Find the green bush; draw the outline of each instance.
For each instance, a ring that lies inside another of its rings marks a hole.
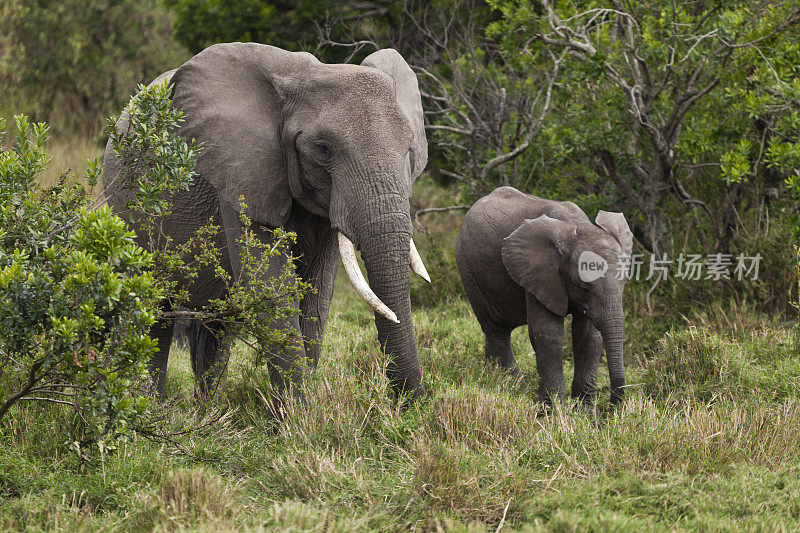
[[[54,187],[43,187],[37,179],[51,161],[45,153],[49,127],[42,123],[30,125],[26,117],[17,115],[14,140],[0,155],[0,310],[0,436],[9,411],[18,402],[39,402],[69,409],[74,415],[68,445],[82,460],[111,449],[137,429],[149,435],[158,430],[148,412],[149,387],[147,364],[157,345],[147,334],[157,319],[175,318],[161,308],[165,298],[178,307],[188,297],[175,279],[193,279],[199,269],[210,265],[228,286],[228,296],[212,301],[206,308],[186,313],[202,321],[224,320],[235,334],[258,339],[261,344],[288,346],[303,341],[283,324],[310,287],[296,278],[289,260],[278,277],[260,281],[256,273],[283,252],[295,235],[276,229],[271,242],[263,242],[247,228],[241,238],[243,280],[234,280],[220,262],[222,254],[213,241],[219,229],[212,220],[183,245],[172,244],[148,251],[140,247],[125,222],[104,205],[107,197],[90,198],[83,184],[68,184],[66,172]],[[171,106],[171,87],[166,83],[140,88],[125,110],[126,127],[118,127],[118,119],[109,120],[110,140],[122,169],[120,177],[134,193],[129,208],[140,215],[139,242],[154,242],[154,232],[160,232],[159,216],[169,214],[171,194],[191,187],[200,146],[187,141],[176,132],[184,114]],[[82,178],[87,186],[95,186],[101,169],[95,160]],[[256,369],[268,365],[263,350],[255,352],[250,362]],[[249,219],[242,214],[242,227],[250,228]]]
[[[0,152],[0,329],[0,420],[18,401],[35,401],[53,403],[74,409],[77,422],[69,446],[82,454],[88,445],[108,449],[116,438],[131,436],[131,426],[148,411],[146,399],[135,387],[147,374],[146,364],[155,345],[147,334],[164,293],[149,271],[153,257],[134,242],[134,234],[105,206],[90,212],[85,191],[81,185],[68,186],[65,173],[56,186],[44,188],[35,181],[49,162],[46,151],[48,126],[41,123],[31,126],[25,116],[17,116],[12,146]],[[95,161],[85,175],[87,182],[95,182],[100,169]]]

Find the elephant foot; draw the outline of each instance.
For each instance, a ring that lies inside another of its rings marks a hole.
[[[420,400],[426,396],[424,393],[417,396],[412,397],[408,396],[395,400],[396,403],[399,403],[400,411],[403,415],[411,408],[416,405],[420,403]]]
[[[599,415],[599,411],[594,401],[589,401],[585,399],[582,399],[576,403],[575,402],[574,409],[576,412],[580,412],[584,414],[591,419],[596,419]]]
[[[287,398],[286,392],[279,393],[272,397],[267,406],[267,426],[271,429],[276,432],[279,428],[291,415],[291,410],[303,409],[307,409],[308,403],[306,396],[297,389],[293,387],[291,393],[291,398]],[[291,401],[292,406],[288,405]]]
[[[271,401],[267,411],[266,429],[274,435],[278,434],[283,423],[288,418],[288,414],[286,406],[284,402],[276,398]]]
[[[195,380],[194,393],[194,397],[197,402],[208,402],[221,395],[223,395],[227,382],[227,377],[224,375],[215,377],[209,376],[205,376],[199,380]]]
[[[512,381],[513,385],[518,390],[522,392],[526,391],[530,388],[533,383],[530,377],[524,373],[518,370],[516,373],[512,374]]]
[[[522,372],[516,362],[509,364],[505,364],[492,358],[484,358],[484,366],[488,372],[494,372],[498,368],[506,375],[511,377],[514,385],[527,385],[530,381],[528,377]]]
[[[574,406],[575,411],[579,411],[584,413],[591,418],[595,418],[598,416],[599,412],[596,406],[597,392],[596,386],[586,391],[573,388],[571,396],[575,403]]]
[[[536,414],[536,418],[547,418],[552,414],[553,410],[553,404],[546,402],[539,402],[538,407]]]

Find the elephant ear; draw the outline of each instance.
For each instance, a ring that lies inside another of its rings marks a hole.
[[[614,237],[620,245],[624,256],[630,258],[632,253],[633,241],[633,235],[622,213],[614,212],[609,212],[600,210],[595,220],[598,226]]]
[[[275,227],[283,225],[287,220],[292,203],[280,134],[283,110],[282,97],[289,90],[297,74],[320,63],[312,54],[290,52],[270,46],[254,43],[223,43],[207,48],[180,67],[173,76],[173,104],[187,115],[180,131],[183,136],[204,143],[197,165],[197,173],[216,188],[220,202],[238,210],[239,197],[244,196],[248,215],[254,223]]]
[[[414,138],[411,149],[411,165],[412,179],[416,179],[422,172],[427,164],[428,154],[428,148],[424,125],[423,111],[417,77],[401,55],[395,49],[381,49],[366,57],[361,64],[365,66],[379,69],[390,76],[394,81],[396,98],[400,108],[410,123],[413,130]]]
[[[577,239],[577,225],[543,215],[535,219],[527,219],[512,233],[504,239],[502,247],[502,258],[505,266],[512,279],[528,291],[552,313],[564,317],[567,313],[569,299],[561,268]]]

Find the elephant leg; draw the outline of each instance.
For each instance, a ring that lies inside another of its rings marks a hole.
[[[589,319],[585,312],[573,314],[572,331],[575,370],[571,389],[572,397],[580,400],[584,406],[589,412],[593,412],[598,389],[597,384],[598,371],[602,347],[602,336]]]
[[[265,354],[268,368],[275,395],[272,406],[272,414],[279,420],[283,418],[285,411],[283,405],[289,395],[305,401],[301,391],[304,373],[309,366],[300,326],[300,309],[299,302],[293,302],[294,312],[287,317],[279,318],[264,316],[263,320],[267,321],[272,331],[263,335],[268,338],[258,338],[259,349]],[[252,281],[246,278],[242,271],[240,238],[243,232],[238,214],[231,206],[221,203],[220,211],[226,234],[234,278],[241,283],[248,284]],[[255,273],[261,281],[269,284],[272,279],[280,276],[291,256],[292,250],[285,249],[270,258],[265,268],[259,268]],[[249,228],[252,232],[253,237],[263,245],[265,249],[271,249],[274,242],[273,231],[265,227],[253,225]],[[270,341],[271,333],[277,331],[282,332],[282,341]],[[291,273],[296,274],[294,267]]]
[[[172,343],[182,350],[189,350],[189,338],[191,325],[191,321],[187,320],[176,320],[175,323]]]
[[[203,323],[197,320],[192,320],[189,325],[188,332],[191,365],[195,378],[197,396],[202,397],[215,393],[223,385],[225,380],[228,356],[228,348],[227,329],[223,323],[216,321],[211,321],[207,323]]]
[[[553,399],[563,399],[565,395],[562,352],[564,335],[564,318],[555,314],[550,311],[530,294],[526,294],[527,315],[529,335],[535,353],[537,369],[540,377],[539,393],[542,401],[547,405],[552,405]]]
[[[470,266],[459,263],[459,271],[469,302],[485,336],[484,358],[487,365],[496,363],[516,377],[521,379],[522,375],[512,351],[510,338],[513,328],[495,319],[493,315],[498,315],[488,310],[491,306],[486,294],[481,290],[481,285],[473,274]]]
[[[517,377],[521,377],[521,373],[512,351],[511,344],[511,330],[507,328],[484,328],[484,333],[486,338],[484,355],[487,362],[498,363],[500,367]]]
[[[300,401],[305,406],[306,398],[302,391],[302,387],[305,373],[310,369],[311,363],[305,352],[304,343],[300,331],[300,319],[299,306],[296,306],[297,311],[289,317],[275,323],[274,327],[288,333],[288,343],[268,344],[262,346],[268,355],[267,364],[271,383],[274,391],[271,407],[271,415],[278,421],[283,420],[286,415],[285,403],[290,397]]]
[[[149,363],[149,370],[155,391],[159,399],[163,400],[166,396],[166,374],[168,363],[169,352],[172,340],[174,329],[174,322],[170,320],[158,320],[151,328],[149,336],[157,341],[157,350],[152,357]]]
[[[286,227],[299,235],[293,252],[297,259],[297,273],[300,278],[314,287],[315,291],[308,293],[300,303],[299,327],[304,339],[305,354],[312,369],[316,368],[321,350],[339,263],[339,257],[336,231],[330,228],[329,221],[298,208],[290,217]]]
[[[312,279],[302,278],[304,281],[308,281],[316,287],[317,292],[306,296],[301,303],[299,325],[304,339],[306,353],[312,369],[316,369],[321,351],[333,292],[333,287],[338,266],[334,261],[334,267],[319,274],[324,281],[318,285]]]

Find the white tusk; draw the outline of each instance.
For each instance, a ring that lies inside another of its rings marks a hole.
[[[429,275],[412,238],[410,241],[410,260],[411,270],[418,275],[427,282],[431,284],[431,280]]]
[[[338,233],[338,240],[341,259],[349,279],[356,291],[363,300],[379,314],[395,323],[400,323],[395,313],[378,298],[369,286],[362,273],[358,265],[354,245],[343,233]]]

